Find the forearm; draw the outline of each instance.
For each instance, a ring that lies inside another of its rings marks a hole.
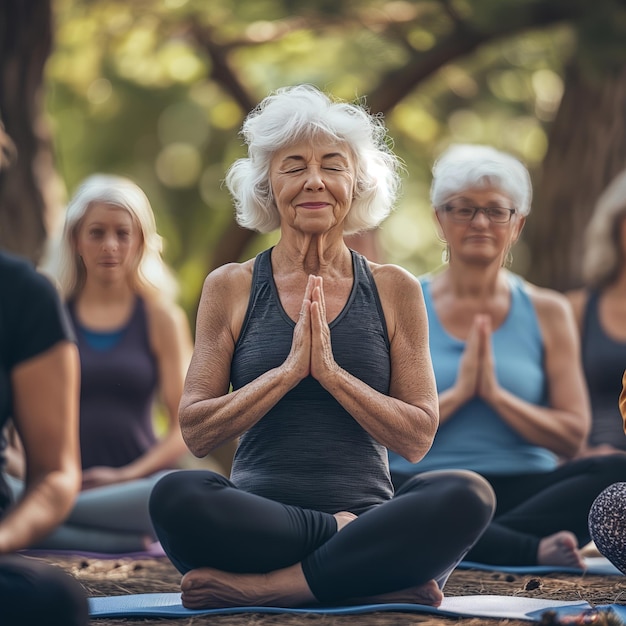
[[[586,434],[585,419],[580,415],[573,412],[534,405],[525,401],[505,390],[500,388],[495,396],[488,402],[492,407],[510,427],[530,443],[550,450],[560,456],[571,458],[577,454],[583,444]]]
[[[79,488],[80,480],[78,472],[72,472],[59,470],[51,472],[44,477],[29,484],[21,498],[0,522],[0,554],[8,553],[26,548],[51,532],[66,518],[70,511]]]
[[[438,397],[439,399],[439,419],[440,423],[444,423],[449,419],[465,404],[471,399],[471,396],[463,393],[457,386],[454,386],[440,393]]]
[[[330,376],[319,382],[365,430],[378,442],[412,462],[418,462],[430,449],[438,424],[437,408],[426,401],[422,406],[410,404],[399,399],[380,393],[338,366]]]
[[[237,437],[250,428],[264,416],[285,394],[297,385],[300,380],[286,364],[265,373],[245,386],[233,392],[214,398],[192,402],[185,406],[184,398],[179,415],[183,437],[188,447],[195,456],[203,457],[222,444]]]

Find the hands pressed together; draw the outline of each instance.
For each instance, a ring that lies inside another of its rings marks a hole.
[[[288,366],[298,373],[300,380],[310,375],[323,385],[336,371],[338,367],[333,355],[331,341],[330,330],[327,320],[322,277],[310,275],[307,284],[297,324],[294,331],[291,350],[286,362]]]
[[[463,402],[467,401],[474,397],[479,397],[489,403],[494,402],[500,388],[496,375],[491,339],[492,333],[491,319],[487,314],[477,314],[474,319],[459,366],[455,387]]]

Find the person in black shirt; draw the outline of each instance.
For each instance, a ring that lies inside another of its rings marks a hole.
[[[77,350],[55,287],[24,260],[0,251],[0,433],[10,419],[24,445],[27,474],[26,489],[21,499],[13,504],[6,482],[0,472],[0,623],[4,626],[21,626],[25,624],[45,624],[49,626],[85,626],[88,622],[88,606],[85,592],[78,582],[59,568],[15,554],[49,532],[63,520],[70,510],[80,485],[80,470],[78,448],[79,363]],[[0,434],[0,469],[4,466],[5,438]],[[0,143],[8,141],[0,125]],[[3,164],[0,154],[0,170]]]

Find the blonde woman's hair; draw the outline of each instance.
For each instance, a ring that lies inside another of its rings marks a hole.
[[[625,261],[621,240],[620,225],[622,221],[626,216],[626,170],[622,170],[610,183],[597,200],[591,219],[585,231],[582,270],[583,279],[588,286],[595,288],[603,288],[616,280]]]
[[[141,188],[132,181],[120,176],[104,174],[95,174],[85,179],[79,186],[67,207],[61,236],[52,242],[41,269],[57,280],[64,298],[73,299],[85,285],[86,271],[84,264],[77,251],[77,235],[87,211],[95,203],[104,203],[116,206],[128,211],[139,229],[141,236],[140,246],[131,277],[131,286],[140,294],[147,297],[163,297],[173,300],[177,293],[177,283],[171,271],[162,259],[162,239],[157,232],[154,214],[148,198]]]

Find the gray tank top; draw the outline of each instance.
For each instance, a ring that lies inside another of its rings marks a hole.
[[[231,480],[243,490],[287,504],[332,513],[345,509],[358,514],[391,498],[393,491],[389,472],[386,448],[371,437],[316,380],[309,376],[283,397],[266,415],[241,437],[233,462]],[[390,378],[389,342],[384,316],[375,284],[365,258],[352,250],[354,281],[349,298],[343,310],[330,324],[333,353],[339,366],[381,393],[388,394]],[[282,364],[289,353],[295,324],[282,307],[272,275],[271,249],[259,254],[255,261],[250,298],[241,334],[236,346],[231,368],[231,379],[234,390],[241,388],[265,372]]]

